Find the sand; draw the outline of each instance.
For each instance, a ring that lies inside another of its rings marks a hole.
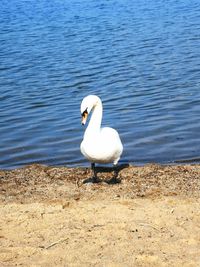
[[[120,184],[109,184],[105,182],[113,176],[112,169],[98,168],[98,176],[103,180],[100,184],[82,183],[91,176],[90,169],[82,168],[49,167],[40,165],[33,165],[20,169],[9,171],[0,171],[0,210],[1,214],[0,221],[0,266],[95,266],[99,267],[144,266],[200,266],[200,165],[164,166],[152,164],[141,167],[131,166],[121,166],[119,172]]]

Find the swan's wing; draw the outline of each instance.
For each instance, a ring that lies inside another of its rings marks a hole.
[[[101,163],[105,163],[112,162],[117,163],[122,153],[123,149],[123,147],[118,133],[115,129],[107,127],[103,128],[102,128],[99,134],[89,137],[91,138],[84,139],[82,143],[81,144],[81,150],[82,154],[92,162]]]
[[[121,140],[119,135],[117,131],[114,129],[110,127],[105,127],[101,128],[100,134],[102,139],[105,140],[113,141],[110,143],[114,142],[119,143],[121,143]]]
[[[121,155],[123,151],[123,146],[120,137],[118,133],[115,129],[109,127],[106,127],[102,128],[100,133],[101,139],[106,144],[103,146],[107,147],[106,146],[116,152],[114,152],[120,156]]]

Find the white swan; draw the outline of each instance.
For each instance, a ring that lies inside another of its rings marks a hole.
[[[115,129],[108,127],[101,128],[101,125],[103,109],[101,100],[98,96],[94,95],[89,95],[83,99],[81,105],[82,124],[85,125],[88,115],[91,111],[93,112],[88,126],[84,134],[83,140],[80,146],[81,153],[91,162],[91,166],[94,173],[93,182],[99,182],[95,169],[95,163],[112,163],[116,166],[123,151],[123,147],[118,133]],[[115,170],[115,174],[112,180],[117,182],[117,173]]]

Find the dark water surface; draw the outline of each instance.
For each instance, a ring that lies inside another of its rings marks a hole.
[[[115,127],[120,133],[124,146],[124,151],[121,162],[140,164],[151,162],[167,163],[184,159],[198,162],[200,157],[200,1],[190,0],[177,1],[173,0],[141,0],[137,1],[127,0],[102,0],[98,1],[88,0],[0,0],[0,7],[0,168],[14,168],[35,162],[56,165],[67,165],[75,166],[88,164],[79,151],[79,147],[84,130],[80,123],[80,103],[83,97],[91,93],[99,95],[104,103],[103,125]]]

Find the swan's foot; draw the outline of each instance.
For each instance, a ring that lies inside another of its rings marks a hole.
[[[109,180],[106,182],[109,184],[116,184],[121,183],[121,181],[118,177],[117,179],[118,175],[118,171],[116,169],[114,172],[114,176]]]
[[[116,177],[112,177],[110,180],[106,181],[108,184],[117,184],[121,183],[121,180],[120,179]]]
[[[99,183],[103,181],[97,177],[97,173],[95,167],[95,163],[93,163],[91,164],[91,168],[93,171],[93,177],[85,180],[83,181],[84,185],[86,183]]]
[[[91,178],[93,183],[98,183],[102,182],[102,180],[96,176]]]

